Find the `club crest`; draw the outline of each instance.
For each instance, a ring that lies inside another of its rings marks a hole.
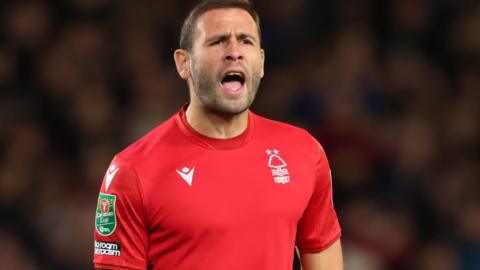
[[[266,152],[269,158],[268,159],[268,165],[271,169],[272,174],[274,182],[277,184],[285,184],[290,183],[290,177],[286,162],[284,161],[280,155],[278,150],[274,149],[273,151],[267,149]]]

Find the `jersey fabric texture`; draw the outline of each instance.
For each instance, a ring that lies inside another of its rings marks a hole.
[[[94,264],[95,268],[109,269],[202,270],[238,269],[291,270],[295,245],[303,252],[318,252],[328,247],[340,237],[341,231],[332,202],[331,177],[329,163],[321,146],[311,135],[302,129],[283,123],[270,120],[248,111],[249,122],[247,129],[239,136],[229,139],[215,139],[204,136],[192,129],[186,120],[184,107],[178,113],[115,156],[101,186],[96,219],[108,216],[101,213],[110,213],[110,222],[96,221]]]

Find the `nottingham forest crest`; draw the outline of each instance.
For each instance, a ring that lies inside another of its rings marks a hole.
[[[266,152],[268,156],[268,165],[271,169],[272,174],[274,182],[277,184],[285,184],[290,183],[290,177],[286,162],[284,161],[280,155],[278,150],[274,149],[273,151],[267,149]]]

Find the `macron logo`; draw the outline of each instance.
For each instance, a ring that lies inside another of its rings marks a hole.
[[[105,187],[105,191],[107,191],[116,173],[118,172],[119,168],[114,165],[116,164],[112,164],[108,169],[105,177],[106,179]]]
[[[181,171],[177,170],[176,171],[187,183],[187,184],[191,186],[192,184],[193,175],[194,171],[195,168],[190,169],[186,167],[184,167]]]

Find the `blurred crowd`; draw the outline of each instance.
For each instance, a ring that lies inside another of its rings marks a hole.
[[[326,151],[332,167],[335,205],[343,228],[343,244],[346,269],[357,270],[408,269],[429,270],[480,269],[480,2],[455,0],[345,0],[329,1],[307,0],[259,0],[254,2],[261,16],[263,46],[266,50],[266,74],[253,107],[255,113],[304,127],[320,140]],[[75,270],[92,268],[94,216],[98,191],[105,171],[113,155],[176,112],[188,99],[188,88],[176,73],[172,58],[182,21],[189,9],[197,1],[59,0],[6,0],[0,4],[0,269],[32,269]]]

